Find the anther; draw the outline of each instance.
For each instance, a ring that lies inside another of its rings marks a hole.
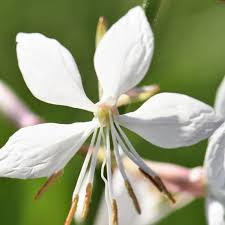
[[[72,202],[71,207],[65,222],[64,225],[70,225],[73,219],[74,215],[76,212],[79,198],[78,194],[77,196],[76,194]]]
[[[173,197],[172,195],[168,190],[162,181],[159,176],[151,176],[144,171],[140,168],[139,169],[143,175],[151,181],[156,187],[159,191],[164,193],[169,200],[173,203],[176,203],[176,201]]]
[[[168,190],[162,181],[159,176],[155,176],[157,177],[154,177],[157,182],[161,187],[164,193],[169,200],[174,204],[176,203],[176,201],[172,195]]]
[[[85,197],[84,204],[82,212],[82,217],[81,215],[82,220],[85,220],[87,217],[89,210],[90,203],[92,194],[92,190],[93,188],[92,183],[88,183],[86,188],[86,192]]]
[[[112,225],[118,225],[118,210],[117,203],[115,199],[113,199],[112,204]]]
[[[131,185],[128,180],[125,180],[125,186],[128,192],[128,193],[132,200],[136,210],[138,213],[139,214],[141,214],[141,210],[140,205],[137,198]]]
[[[43,184],[36,194],[35,193],[34,199],[37,200],[41,197],[44,192],[46,192],[46,191],[49,187],[52,184],[60,177],[63,175],[63,170],[62,170],[58,171],[59,172],[53,174],[53,175],[49,177],[47,181]]]

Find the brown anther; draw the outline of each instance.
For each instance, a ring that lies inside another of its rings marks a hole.
[[[76,212],[79,198],[78,194],[77,196],[76,194],[72,202],[70,210],[66,219],[64,225],[70,225],[73,219],[74,215]]]
[[[118,225],[118,210],[117,203],[115,199],[113,199],[112,206],[112,225]]]
[[[87,217],[89,210],[90,203],[92,194],[92,187],[93,189],[92,183],[88,183],[86,188],[86,192],[85,197],[84,204],[82,212],[82,217],[81,215],[82,220],[85,220]]]
[[[151,181],[156,187],[159,191],[164,193],[169,200],[171,200],[172,203],[176,203],[176,201],[173,197],[171,193],[168,191],[166,187],[162,181],[159,176],[151,176],[144,171],[140,168],[139,169],[143,175]]]
[[[138,213],[139,214],[141,214],[141,210],[140,205],[137,198],[131,185],[129,181],[127,180],[125,180],[125,186],[128,192],[128,193],[132,200],[136,210]]]
[[[154,177],[155,179],[159,184],[159,186],[160,184],[164,193],[173,204],[177,203],[176,202],[176,201],[172,195],[168,190],[162,181],[159,176],[156,176]]]
[[[55,173],[51,176],[48,179],[41,187],[35,195],[34,198],[36,200],[40,199],[40,198],[45,191],[46,193],[46,191],[49,187],[52,184],[60,177],[63,175],[63,170],[61,170]]]
[[[151,176],[144,171],[140,168],[139,167],[140,172],[154,184],[157,189],[161,192],[163,191],[161,185],[158,184],[154,178],[154,177]]]

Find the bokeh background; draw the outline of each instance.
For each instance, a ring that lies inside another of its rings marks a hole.
[[[63,123],[68,123],[90,119],[93,115],[82,111],[65,107],[50,105],[42,102],[34,98],[26,87],[18,68],[15,47],[15,37],[18,32],[40,32],[57,39],[72,52],[76,60],[82,76],[83,84],[88,95],[93,101],[97,101],[97,83],[93,65],[93,56],[95,49],[95,35],[96,25],[99,16],[106,16],[110,25],[131,8],[142,2],[135,0],[100,0],[96,1],[78,0],[41,0],[37,1],[31,0],[0,0],[0,78],[9,84],[16,92],[29,106],[35,112],[48,121]],[[225,4],[210,0],[164,0],[165,5],[159,16],[155,29],[156,44],[154,58],[150,69],[142,84],[149,84],[158,83],[163,91],[169,91],[183,93],[199,99],[213,106],[216,89],[225,74]],[[72,192],[83,161],[83,156],[79,154],[66,167],[64,176],[51,187],[39,201],[34,201],[33,196],[45,179],[33,180],[0,179],[0,225],[47,225],[51,224],[58,225],[63,224],[70,206]],[[176,163],[189,167],[197,166],[203,163],[207,140],[192,147],[170,150],[161,149],[151,145],[133,134],[129,133],[130,137],[142,156],[149,159]],[[188,225],[192,224],[205,225],[206,221],[204,215],[204,200],[200,199],[178,211],[162,221],[159,225]],[[0,114],[0,145],[4,144],[8,138],[16,129],[15,125]],[[92,204],[91,214],[87,224],[92,224],[97,208],[97,204],[103,190],[103,183],[100,178],[98,169]]]

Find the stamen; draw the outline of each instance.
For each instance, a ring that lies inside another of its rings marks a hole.
[[[157,176],[157,175],[151,168],[146,165],[144,161],[139,155],[129,140],[126,135],[120,127],[117,121],[115,119],[114,121],[116,126],[119,132],[122,136],[125,142],[129,149],[137,160],[140,161],[141,164],[145,165],[144,167],[148,168],[148,169],[152,176]]]
[[[74,215],[76,212],[78,203],[79,197],[78,195],[75,195],[74,199],[73,199],[71,207],[65,222],[64,225],[70,225],[73,219]]]
[[[55,173],[51,176],[48,179],[41,187],[35,195],[34,198],[36,200],[40,199],[40,198],[43,194],[43,193],[47,191],[47,190],[57,179],[63,175],[63,170],[61,170]]]
[[[65,222],[64,225],[70,225],[70,224],[72,221],[75,213],[76,213],[79,197],[78,193],[79,193],[82,183],[83,182],[90,159],[93,150],[93,146],[96,138],[97,130],[98,130],[97,127],[94,131],[89,148],[88,147],[88,152],[85,158],[84,162],[82,166],[81,171],[78,178],[73,195],[74,196],[72,202],[71,207]]]
[[[176,202],[176,201],[172,195],[168,190],[165,185],[162,181],[160,177],[158,176],[156,176],[155,179],[157,182],[161,187],[166,197],[170,200],[171,200],[171,202],[175,204]]]
[[[155,177],[151,176],[139,167],[140,172],[154,184],[157,189],[161,192],[163,192],[163,190],[161,186],[162,185],[157,184],[159,183],[157,181],[156,183],[155,176],[153,176]]]
[[[141,168],[148,174],[151,176],[155,176],[157,174],[146,165],[145,164],[143,161],[138,159],[129,151],[127,147],[123,142],[121,138],[115,129],[114,124],[112,127],[112,132],[114,132],[114,136],[115,134],[117,140],[119,144],[122,148],[125,154],[137,165]]]
[[[168,190],[164,184],[159,176],[152,177],[140,168],[139,169],[143,174],[147,178],[155,185],[160,192],[163,192],[168,199],[171,200],[172,203],[176,203],[176,201],[172,195]]]
[[[79,193],[82,183],[84,179],[84,177],[86,173],[89,162],[93,151],[94,142],[95,142],[97,131],[97,127],[94,131],[88,151],[84,161],[78,178],[74,192],[73,196],[74,195],[75,195]]]
[[[92,155],[90,167],[88,176],[88,180],[89,182],[87,183],[93,183],[94,174],[96,166],[98,152],[100,148],[101,139],[101,135],[102,131],[103,128],[101,127],[99,132],[98,135],[96,143],[93,154]]]
[[[120,154],[118,148],[118,144],[115,137],[113,131],[112,133],[112,137],[114,148],[114,152],[117,164],[120,172],[124,180],[125,186],[127,190],[129,195],[131,198],[135,208],[139,215],[140,213],[141,215],[141,209],[138,200],[132,187],[129,181],[123,165]],[[112,130],[113,123],[111,113],[110,115],[110,124]]]
[[[128,157],[136,164],[140,167],[144,169],[142,170],[146,170],[144,171],[152,176],[156,176],[157,175],[151,168],[146,165],[144,161],[137,153],[134,156],[133,152],[128,151],[131,149],[128,150],[128,147],[131,147],[132,146],[127,146],[124,144],[122,139],[117,132],[113,124],[113,130],[117,140],[120,145]],[[135,150],[133,151],[137,152]]]
[[[115,123],[118,130],[122,136],[126,144],[126,146],[123,142],[121,138],[117,132],[114,126],[113,127],[116,137],[119,143],[129,158],[133,161],[140,167],[141,171],[148,175],[148,177],[156,187],[168,197],[174,204],[175,200],[165,186],[157,174],[149,167],[147,165],[144,161],[138,154],[123,131],[120,127],[117,121],[114,120]],[[128,145],[129,151],[127,148]]]
[[[128,192],[130,197],[131,197],[132,200],[136,210],[138,213],[139,214],[141,214],[141,209],[137,198],[131,185],[129,181],[127,180],[125,180],[125,186]]]
[[[112,210],[109,198],[108,182],[107,181],[104,175],[104,171],[106,163],[106,158],[105,158],[102,164],[101,169],[101,177],[105,184],[105,197],[108,213],[109,217],[108,215],[109,221],[109,225],[111,225],[112,221]]]
[[[107,178],[109,186],[108,185],[109,191],[109,196],[111,201],[111,203],[113,198],[112,181],[112,175],[111,160],[110,143],[109,129],[107,126],[106,131],[106,162],[107,174]]]
[[[86,186],[86,191],[84,204],[82,212],[82,217],[81,215],[82,220],[85,220],[87,217],[89,209],[90,202],[92,194],[92,190],[93,188],[92,183],[88,183],[87,188]]]
[[[97,157],[100,146],[101,141],[101,137],[102,127],[101,127],[99,132],[98,135],[96,143],[93,154],[92,155],[91,162],[89,170],[88,179],[88,183],[86,189],[85,201],[83,207],[82,212],[82,216],[81,216],[83,220],[86,219],[88,214],[90,202],[91,200],[93,182],[95,169],[96,167]]]
[[[112,225],[118,225],[118,210],[117,203],[115,199],[113,199],[112,204]]]

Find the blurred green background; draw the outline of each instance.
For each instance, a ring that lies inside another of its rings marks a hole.
[[[82,75],[83,84],[88,95],[93,101],[97,102],[97,87],[92,84],[97,82],[94,70],[93,63],[96,24],[99,16],[106,16],[110,25],[134,6],[141,3],[141,1],[129,0],[100,0],[96,1],[78,0],[41,0],[37,1],[29,0],[0,0],[0,78],[9,84],[16,92],[29,106],[35,112],[41,116],[47,121],[62,123],[68,123],[78,121],[84,121],[91,118],[91,114],[78,110],[65,107],[49,105],[34,98],[25,85],[17,65],[15,46],[15,37],[18,32],[40,32],[57,39],[73,53]],[[154,59],[147,75],[142,84],[149,84],[156,83],[160,85],[162,91],[180,92],[197,98],[213,106],[216,90],[225,73],[225,5],[212,0],[164,0],[166,7],[161,13],[155,31],[156,43]],[[46,192],[42,199],[37,202],[33,200],[33,196],[45,179],[33,180],[0,179],[0,224],[7,225],[47,225],[51,224],[62,225],[69,210],[72,192],[83,161],[83,156],[77,155],[66,168],[64,176]],[[130,137],[142,156],[149,159],[176,163],[190,167],[201,165],[203,161],[207,142],[205,141],[192,147],[182,149],[168,150],[158,148],[129,133]],[[195,224],[202,225],[206,224],[204,213],[204,200],[198,200],[185,208],[178,211],[162,221],[160,225],[186,225]],[[3,145],[16,128],[12,123],[1,116],[0,121],[0,144]],[[97,209],[96,203],[99,199],[103,189],[103,184],[97,171],[91,215],[87,223],[91,225]]]

